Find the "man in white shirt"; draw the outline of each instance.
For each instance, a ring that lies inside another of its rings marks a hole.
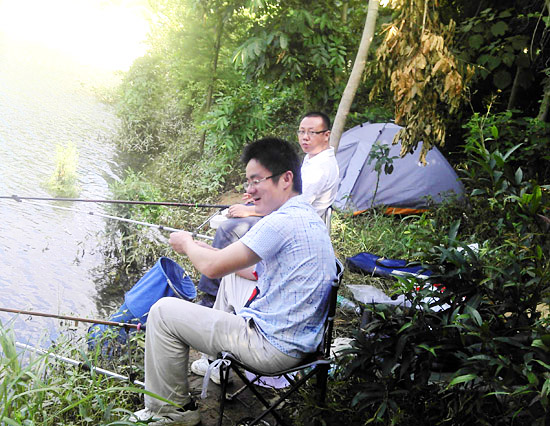
[[[302,117],[297,134],[302,151],[306,154],[301,167],[302,179],[302,193],[323,220],[328,209],[335,199],[339,180],[339,171],[333,148],[329,144],[331,123],[329,117],[321,112],[309,112]],[[261,217],[254,205],[240,204],[231,205],[227,214],[230,219],[222,222],[216,232],[215,239],[212,246],[216,248],[223,248],[240,239]],[[220,283],[220,279],[212,279],[202,274],[197,287],[204,293],[199,303],[204,306],[212,307],[214,303]],[[244,198],[245,202],[250,200]]]
[[[318,112],[312,112],[307,114],[302,118],[298,132],[298,137],[301,148],[306,155],[303,161],[301,169],[302,177],[303,194],[312,205],[319,215],[323,217],[335,198],[338,186],[339,174],[338,165],[335,156],[334,149],[329,145],[330,133],[330,121],[325,114]]]

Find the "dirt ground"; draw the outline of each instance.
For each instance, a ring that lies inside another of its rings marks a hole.
[[[221,387],[215,384],[211,380],[208,386],[208,395],[206,399],[200,399],[200,395],[202,390],[203,377],[190,373],[189,377],[189,381],[191,392],[198,404],[201,415],[201,425],[206,426],[218,425],[219,414],[219,399]],[[237,424],[237,422],[243,418],[258,415],[262,410],[263,405],[257,401],[251,391],[247,390],[230,401],[226,401],[224,412],[223,426],[232,426]],[[242,381],[233,374],[233,380],[228,389],[228,393],[234,392],[242,386]],[[190,363],[199,358],[200,354],[191,348],[190,357]],[[267,399],[275,394],[271,390],[261,388]],[[271,426],[277,423],[269,414],[266,419]]]

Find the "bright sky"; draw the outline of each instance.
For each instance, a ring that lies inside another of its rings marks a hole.
[[[111,70],[126,70],[136,58],[145,53],[145,41],[148,28],[146,0],[0,0],[0,31],[15,39],[38,43],[59,50],[72,56],[81,63]]]

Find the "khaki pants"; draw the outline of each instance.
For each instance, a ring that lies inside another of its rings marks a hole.
[[[215,357],[220,351],[229,351],[245,363],[268,372],[289,368],[297,364],[300,360],[282,353],[267,341],[251,322],[233,313],[245,305],[256,283],[231,274],[222,279],[216,302],[213,309],[172,297],[163,298],[154,304],[148,316],[146,335],[145,370],[145,386],[147,390],[183,406],[189,402],[188,367],[189,361],[189,346]],[[145,406],[152,410],[157,410],[167,403],[145,394]]]

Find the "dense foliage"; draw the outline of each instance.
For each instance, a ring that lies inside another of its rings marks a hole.
[[[544,424],[549,407],[550,373],[550,334],[548,330],[547,308],[550,292],[549,186],[541,187],[532,180],[525,180],[514,153],[520,149],[516,146],[502,153],[497,147],[488,147],[491,140],[498,137],[499,129],[491,119],[476,117],[468,124],[466,150],[469,167],[462,172],[469,191],[467,203],[448,205],[409,223],[408,230],[414,237],[407,242],[410,257],[420,260],[433,274],[425,283],[401,278],[394,286],[394,294],[404,294],[409,303],[405,306],[369,305],[370,319],[355,334],[355,340],[342,364],[342,376],[348,380],[334,391],[341,398],[345,394],[353,411],[348,413],[350,423],[361,419],[386,424],[487,424]]]
[[[549,407],[550,375],[550,340],[546,316],[550,282],[549,199],[549,160],[550,130],[543,113],[547,97],[549,14],[544,1],[524,1],[398,0],[381,9],[370,65],[352,107],[349,126],[368,120],[381,121],[394,118],[407,127],[408,150],[423,138],[425,147],[445,144],[443,151],[452,153],[468,193],[464,199],[437,207],[420,216],[389,218],[374,210],[359,218],[334,215],[332,239],[340,259],[364,251],[421,262],[434,273],[428,282],[379,279],[346,272],[347,282],[372,284],[407,298],[407,306],[369,305],[363,321],[337,333],[355,337],[351,348],[335,367],[327,408],[316,407],[306,393],[287,412],[296,423],[309,424],[312,419],[349,424],[543,424]],[[162,24],[154,31],[150,53],[135,64],[122,86],[121,116],[126,124],[119,145],[127,152],[143,152],[139,180],[154,182],[163,197],[200,200],[214,199],[221,191],[234,189],[241,176],[236,163],[243,144],[270,133],[293,140],[299,115],[310,109],[321,109],[333,116],[351,69],[365,17],[366,3],[353,0],[315,3],[257,1],[237,3],[205,2],[183,1],[158,0],[151,3],[163,14]],[[391,173],[392,161],[381,152],[376,159],[381,173]],[[199,217],[190,221],[170,211],[161,214],[187,226],[196,226]],[[132,260],[141,262],[134,252],[141,243],[129,232],[126,242],[132,247]]]
[[[550,129],[544,112],[550,89],[549,4],[542,0],[482,0],[476,3],[459,0],[398,0],[381,9],[374,44],[379,56],[369,56],[370,67],[356,96],[347,125],[398,118],[409,127],[412,147],[420,138],[444,145],[468,190],[465,199],[434,208],[423,215],[389,219],[375,209],[356,219],[335,213],[331,238],[340,259],[364,251],[420,262],[433,272],[428,282],[384,280],[346,273],[345,283],[368,283],[408,298],[407,306],[369,305],[363,322],[341,327],[337,333],[355,338],[347,354],[333,368],[328,407],[316,407],[306,393],[288,411],[295,423],[358,424],[376,423],[389,425],[544,424],[550,405],[550,337],[547,312],[550,284],[550,166]],[[294,140],[300,114],[315,108],[334,115],[358,45],[366,11],[365,1],[347,0],[309,2],[260,0],[241,1],[151,0],[156,19],[147,54],[135,62],[121,84],[118,110],[122,124],[117,142],[121,155],[133,159],[124,179],[112,188],[116,198],[215,202],[224,191],[236,191],[243,174],[237,160],[243,145],[268,133]],[[17,373],[18,382],[3,380],[0,396],[14,404],[7,415],[23,422],[18,393],[30,393],[39,419],[58,414],[66,424],[89,418],[99,422],[101,409],[109,416],[113,407],[106,399],[111,389],[97,391],[97,398],[69,395],[63,384],[43,382],[19,368],[12,357],[2,364],[2,377]],[[100,291],[116,288],[122,294],[132,281],[128,276],[142,274],[167,248],[164,235],[121,225],[106,232],[110,242],[103,247],[112,263],[101,275]],[[205,211],[134,207],[114,213],[185,229],[197,229],[206,218]],[[57,411],[44,408],[40,392],[29,385],[59,389],[55,401],[68,407]],[[391,173],[392,163],[382,151],[376,159],[380,172]],[[191,265],[177,257],[191,274],[196,274]],[[124,397],[120,404],[125,408],[131,403]],[[84,386],[78,377],[75,392]],[[7,342],[3,352],[14,352]],[[92,383],[103,390],[104,383]]]

